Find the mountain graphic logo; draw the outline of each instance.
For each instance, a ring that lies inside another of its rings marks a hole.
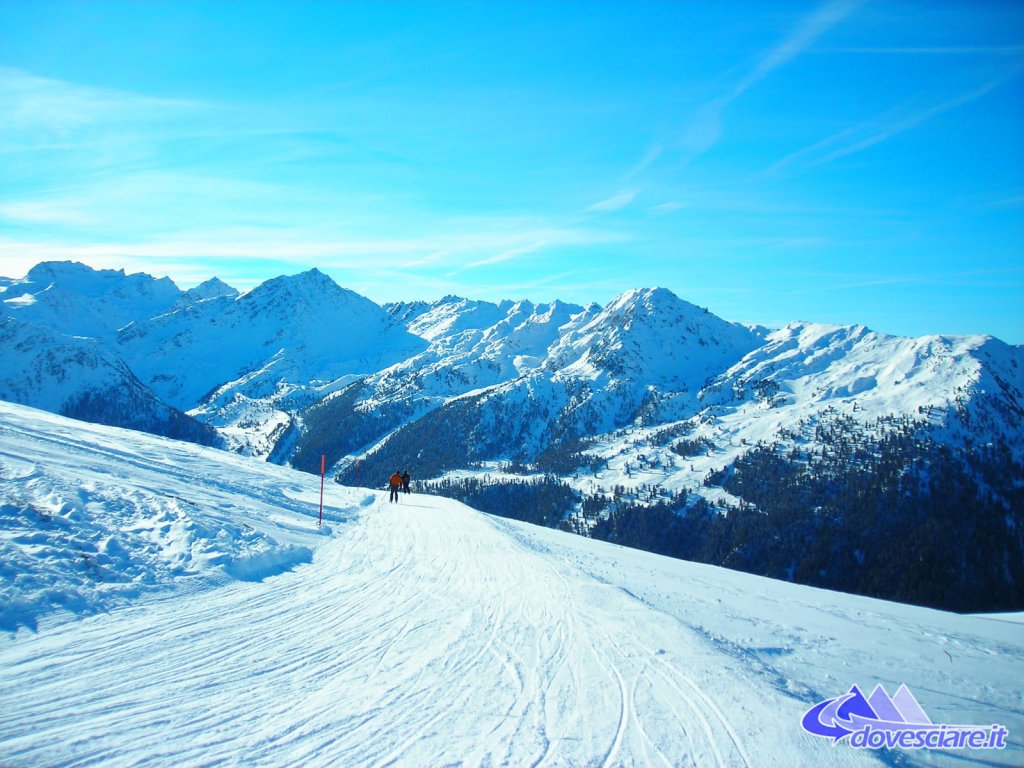
[[[869,724],[879,729],[900,730],[910,726],[934,725],[909,689],[903,683],[891,698],[883,686],[879,683],[868,698],[854,685],[847,694],[824,701],[811,708],[803,717],[802,728],[815,735],[831,737],[836,742]]]
[[[933,723],[908,687],[902,683],[891,697],[882,685],[878,684],[867,697],[856,684],[846,694],[819,702],[805,713],[801,723],[804,730],[812,735],[830,738],[836,743],[848,737],[850,746],[858,748],[952,749],[970,748],[979,749],[1003,749],[1008,731],[1004,726],[953,725]]]

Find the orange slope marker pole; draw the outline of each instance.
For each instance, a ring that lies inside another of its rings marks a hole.
[[[325,455],[322,453],[321,462],[321,478],[320,501],[320,508],[318,526],[322,526],[323,499],[325,467]]]

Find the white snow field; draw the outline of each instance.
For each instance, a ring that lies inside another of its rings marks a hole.
[[[1024,765],[1024,631],[1019,618],[962,616],[813,589],[660,557],[485,515],[449,500],[412,494],[391,505],[383,492],[327,486],[324,527],[317,528],[319,478],[246,458],[128,431],[75,422],[24,407],[0,402],[0,621],[0,765],[5,766],[662,766]],[[1005,750],[862,751],[802,731],[801,716],[819,701],[880,683],[891,693],[905,682],[934,723],[1004,725],[1010,732]]]

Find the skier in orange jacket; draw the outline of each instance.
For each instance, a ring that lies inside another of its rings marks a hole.
[[[399,493],[402,487],[403,483],[401,474],[396,470],[389,479],[390,495],[390,502],[398,502]]]

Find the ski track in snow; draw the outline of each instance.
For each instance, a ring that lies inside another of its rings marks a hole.
[[[481,514],[447,499],[411,494],[390,505],[382,492],[327,487],[324,529],[316,529],[318,478],[213,451],[0,405],[0,487],[39,494],[28,501],[73,497],[81,486],[82,511],[71,522],[108,535],[119,513],[134,527],[135,504],[151,515],[153,498],[173,497],[190,509],[190,525],[244,564],[269,546],[287,570],[200,559],[153,588],[107,604],[97,597],[96,615],[42,614],[36,629],[0,635],[0,764],[3,768],[111,766],[679,766],[1019,765],[1024,706],[1015,680],[1024,676],[1024,652],[1019,623],[956,615],[816,590],[664,558]],[[1010,730],[1010,747],[1001,753],[863,753],[804,733],[798,724],[811,704],[873,679],[928,695],[927,710],[937,722],[1004,723]],[[30,585],[69,578],[42,568]],[[288,553],[305,546],[312,557],[288,560]],[[220,526],[234,532],[223,540],[211,534]]]
[[[489,519],[445,500],[412,496],[392,506],[381,498],[353,525],[320,549],[314,563],[258,583],[234,583],[183,599],[160,599],[105,615],[51,625],[37,635],[22,634],[4,647],[0,680],[0,750],[9,766],[161,765],[637,765],[754,766],[735,716],[686,670],[711,662],[712,652],[699,637],[651,611],[620,589],[594,581],[523,546]],[[818,757],[859,757],[827,748]],[[798,738],[793,722],[777,724]]]

